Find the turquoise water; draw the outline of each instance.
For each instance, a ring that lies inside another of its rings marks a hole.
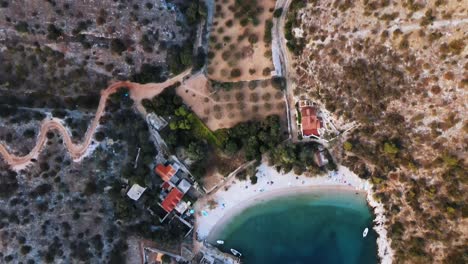
[[[243,253],[243,263],[250,264],[264,264],[285,263],[289,264],[310,263],[322,263],[333,264],[338,263],[355,264],[370,264],[377,263],[377,255],[376,234],[372,228],[372,216],[363,194],[357,194],[353,192],[323,191],[318,191],[311,193],[277,198],[258,204],[246,209],[223,226],[216,226],[208,239],[214,246],[217,239],[225,240],[225,244],[218,247],[223,251],[228,252],[231,247]],[[362,238],[362,232],[366,227],[370,228],[366,238]]]

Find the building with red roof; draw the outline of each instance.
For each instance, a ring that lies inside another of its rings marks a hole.
[[[184,195],[181,191],[176,188],[173,188],[163,201],[161,205],[164,210],[169,213],[173,210],[182,199]]]
[[[302,135],[305,137],[315,136],[319,136],[319,132],[318,129],[320,129],[322,125],[321,121],[317,116],[316,108],[312,106],[306,106],[300,108],[301,113],[301,117]]]
[[[169,164],[167,166],[160,164],[158,164],[155,168],[155,173],[159,175],[162,179],[164,182],[168,182],[177,172],[179,168],[176,166]]]
[[[171,186],[168,182],[164,182],[161,187],[162,187],[163,190],[168,190],[172,187]]]

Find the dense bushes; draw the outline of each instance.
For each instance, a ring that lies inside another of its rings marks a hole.
[[[15,26],[15,28],[18,32],[22,32],[25,33],[29,31],[29,27],[28,23],[24,21],[22,21],[18,22]]]
[[[267,20],[265,24],[264,39],[263,39],[265,43],[271,43],[272,41],[272,34],[273,22],[271,20]]]
[[[47,37],[50,40],[56,40],[60,37],[61,37],[63,33],[61,29],[56,27],[54,24],[49,24],[48,28],[47,29],[48,32]]]
[[[261,154],[265,153],[276,147],[282,140],[280,121],[279,116],[268,116],[266,119],[260,122],[249,122],[241,123],[227,130],[227,140],[224,146],[225,152],[232,153],[236,149],[244,149],[245,156],[249,160],[261,158]]]
[[[110,48],[111,46],[111,51],[120,55],[123,51],[124,52],[127,48],[123,41],[119,39],[114,39],[111,41]]]
[[[183,47],[177,46],[172,46],[168,51],[167,60],[168,66],[169,64],[169,69],[172,74],[178,74],[180,73],[192,65],[193,57],[193,43],[189,42],[186,42]]]
[[[110,96],[106,106],[106,110],[112,113],[109,119],[106,115],[100,122],[108,125],[101,132],[113,140],[125,140],[127,143],[127,155],[128,159],[122,162],[122,166],[121,173],[122,177],[128,179],[130,184],[137,183],[141,185],[151,186],[151,182],[149,170],[149,165],[152,163],[157,152],[153,144],[150,140],[151,137],[146,122],[136,113],[131,108],[133,101],[128,97],[128,88],[122,88]],[[135,164],[134,162],[140,147],[140,155],[139,162]]]
[[[7,198],[14,194],[18,188],[19,187],[17,177],[17,173],[13,171],[9,170],[1,170],[0,175],[0,197],[3,198]]]
[[[189,6],[184,10],[182,10],[186,17],[187,18],[187,22],[191,25],[197,24],[201,21],[199,20],[206,18],[207,14],[207,9],[204,2],[203,1],[195,0],[191,0]]]
[[[277,146],[277,147],[272,150],[269,156],[270,162],[275,165],[279,168],[284,170],[286,173],[292,170],[297,174],[301,174],[306,171],[315,174],[320,173],[320,169],[314,161],[314,155],[318,150],[319,146],[317,143],[293,144],[288,142]],[[324,169],[332,170],[336,169],[336,165],[334,164],[333,160],[328,152],[324,152],[329,162]]]
[[[214,148],[219,144],[216,137],[183,103],[182,98],[175,93],[175,88],[181,84],[177,83],[171,87],[166,88],[164,92],[150,100],[144,100],[142,103],[148,112],[154,112],[158,115],[170,120],[169,126],[161,132],[163,137],[170,148],[174,149],[182,145],[187,151],[188,156],[192,161],[196,161],[191,168],[192,174],[197,177],[201,177],[204,173],[204,168],[205,162],[208,156],[206,154],[210,148]]]
[[[284,90],[286,87],[286,79],[283,77],[277,76],[273,76],[271,80],[271,83],[273,87],[280,90]]]
[[[287,17],[287,20],[285,24],[285,37],[287,40],[287,46],[290,51],[297,55],[301,52],[305,45],[304,39],[303,38],[299,39],[295,38],[293,34],[292,29],[298,26],[297,23],[297,14],[300,9],[305,7],[305,2],[301,0],[295,0],[291,3],[289,13]]]
[[[157,83],[162,82],[166,80],[166,77],[164,76],[164,72],[162,67],[148,64],[143,64],[139,72],[134,74],[131,78],[132,82],[144,83],[149,83],[153,82]]]
[[[213,132],[206,127],[201,120],[184,105],[181,98],[174,93],[176,85],[167,89],[158,96],[150,100],[144,100],[142,103],[146,109],[164,117],[170,117],[170,126],[161,133],[170,147],[184,146],[188,153],[190,159],[197,162],[192,165],[191,171],[198,177],[202,176],[204,172],[204,163],[208,157],[207,153],[211,150],[222,150],[228,155],[233,155],[242,149],[247,160],[260,159],[261,155],[275,148],[282,140],[280,121],[279,116],[269,116],[264,121],[258,122],[249,122],[241,123],[229,129],[223,129]]]
[[[275,18],[279,18],[282,14],[283,10],[283,8],[278,8],[280,9],[276,9],[273,14],[273,15]]]

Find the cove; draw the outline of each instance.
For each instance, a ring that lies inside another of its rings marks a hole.
[[[220,250],[228,253],[232,247],[242,253],[242,263],[251,264],[258,264],[289,263],[293,264],[318,263],[336,264],[345,263],[374,264],[378,262],[376,241],[377,235],[372,228],[373,217],[365,199],[365,193],[345,190],[328,190],[313,190],[306,193],[275,197],[267,197],[240,212],[229,219],[218,223],[208,237],[208,242],[215,245],[217,240],[225,240],[224,245],[217,245]],[[363,238],[362,233],[366,227],[370,228],[367,237]]]

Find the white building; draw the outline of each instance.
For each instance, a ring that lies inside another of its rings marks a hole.
[[[138,200],[146,189],[146,188],[143,187],[137,184],[134,184],[127,193],[127,196],[136,201]]]
[[[163,118],[159,116],[154,113],[149,113],[146,117],[147,121],[151,127],[152,126],[155,129],[159,131],[164,128],[168,124],[166,120]]]

